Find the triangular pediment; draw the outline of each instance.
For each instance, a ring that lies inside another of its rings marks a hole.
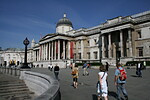
[[[52,34],[48,34],[41,38],[40,41],[41,42],[51,41],[60,39],[69,40],[71,39],[71,41],[73,37],[70,35],[63,34],[59,33],[50,33]]]

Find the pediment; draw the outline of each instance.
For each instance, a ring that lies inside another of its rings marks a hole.
[[[45,35],[41,40],[40,38],[40,44],[41,44],[52,41],[57,40],[63,39],[64,40],[72,40],[74,38],[72,36],[64,34],[56,33],[52,33],[54,34],[49,34]]]

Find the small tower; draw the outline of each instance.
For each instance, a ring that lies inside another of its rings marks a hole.
[[[31,43],[31,47],[32,49],[35,45],[35,40],[33,39]]]
[[[66,34],[66,32],[72,30],[73,28],[72,22],[68,19],[66,14],[65,12],[63,18],[61,18],[58,22],[56,26],[56,33],[61,33]]]

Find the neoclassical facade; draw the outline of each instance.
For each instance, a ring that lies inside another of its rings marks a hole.
[[[64,14],[63,18],[59,20],[56,26],[56,33],[47,34],[47,35],[40,39],[39,43],[32,46],[33,52],[33,65],[36,66],[43,67],[47,67],[49,63],[54,65],[57,63],[61,67],[65,67],[67,63],[76,62],[86,61],[91,62],[97,62],[101,61],[103,63],[108,62],[113,65],[114,64],[116,64],[116,62],[120,62],[125,64],[128,60],[129,61],[150,60],[150,11],[147,11],[142,13],[130,16],[120,17],[122,16],[107,20],[106,22],[94,27],[90,28],[83,28],[76,30],[73,29],[73,25],[71,21],[67,18],[66,14]]]
[[[31,42],[31,48],[28,49],[28,62],[33,64],[33,66],[38,67],[45,67],[45,68],[50,64],[54,65],[57,64],[62,68],[66,67],[66,65],[71,63],[72,62],[85,62],[83,61],[92,62],[103,62],[101,63],[110,62],[108,63],[115,66],[116,62],[120,62],[124,64],[128,61],[150,61],[150,11],[146,11],[146,12],[124,17],[120,16],[112,19],[108,19],[105,23],[100,24],[100,25],[89,28],[83,28],[75,30],[73,29],[73,25],[71,21],[68,19],[66,14],[57,22],[56,27],[56,31],[57,32],[48,34],[41,38],[37,44],[33,39]],[[0,52],[1,58],[1,63],[9,63],[11,59],[15,60],[19,63],[23,62],[24,56],[19,56],[18,54],[24,55],[23,53],[17,52],[13,54],[9,53],[10,51],[8,52],[2,51]],[[15,59],[11,58],[10,55],[16,55]]]
[[[99,61],[99,52],[98,45],[99,33],[97,33],[95,35],[95,32],[90,30],[93,28],[90,29],[85,29],[73,30],[73,26],[71,22],[66,16],[66,14],[64,14],[64,17],[58,21],[58,22],[56,26],[56,33],[54,33],[48,34],[41,39],[40,39],[39,43],[34,45],[33,48],[33,54],[34,56],[33,61],[33,65],[41,67],[47,67],[48,64],[52,64],[55,65],[56,63],[60,65],[58,66],[65,67],[67,63],[70,64],[71,62],[83,60],[95,60]],[[88,30],[91,33],[89,35],[86,31]],[[99,28],[98,31],[96,32],[99,32]],[[94,34],[92,33],[94,32]],[[90,35],[91,34],[93,35]]]

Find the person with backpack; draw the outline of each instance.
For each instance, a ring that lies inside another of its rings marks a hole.
[[[71,72],[73,79],[73,84],[74,88],[77,88],[78,84],[79,73],[78,69],[78,65],[76,63],[74,67],[73,65],[72,74]]]
[[[121,100],[120,93],[122,92],[125,98],[125,100],[128,100],[128,96],[127,92],[125,88],[126,78],[127,80],[127,75],[125,69],[119,64],[117,64],[117,67],[115,71],[115,75],[114,82],[117,88],[117,90],[118,100]]]
[[[107,78],[108,75],[107,72],[106,68],[103,64],[102,67],[101,65],[99,69],[100,71],[98,74],[98,81],[97,86],[98,100],[100,100],[102,95],[103,98],[104,97],[105,100],[108,100],[108,91]]]

